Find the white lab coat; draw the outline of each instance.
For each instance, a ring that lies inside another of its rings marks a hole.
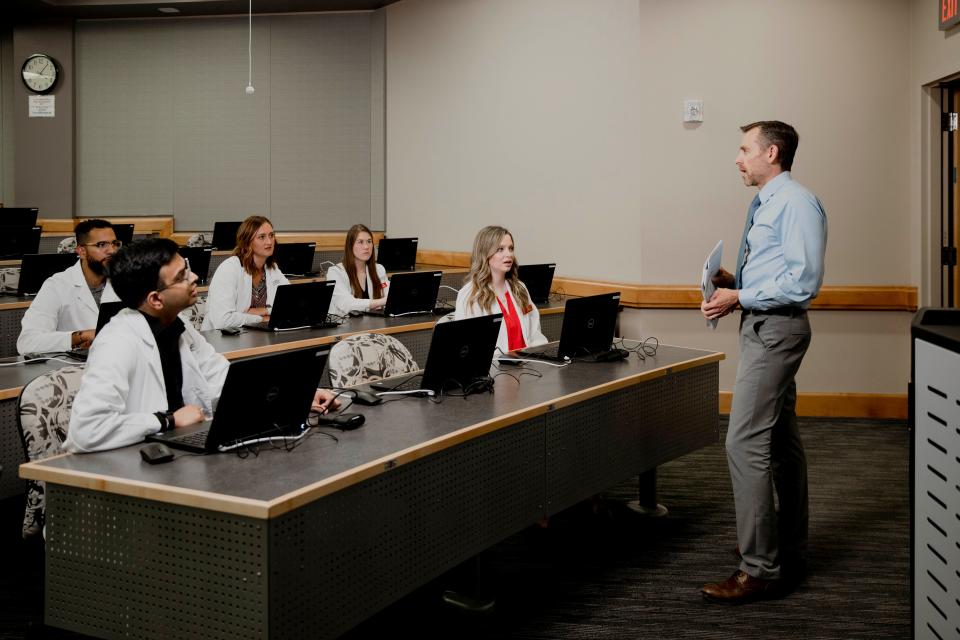
[[[210,283],[207,299],[207,310],[201,329],[205,330],[240,327],[246,324],[262,322],[262,316],[245,313],[250,306],[252,291],[252,275],[246,272],[237,256],[231,256],[218,267]],[[266,270],[267,292],[267,304],[272,306],[278,286],[290,283],[278,268],[268,268]]]
[[[155,413],[167,410],[168,406],[160,356],[156,341],[147,321],[138,310],[124,308],[105,327],[92,345],[84,374],[72,408],[70,424],[64,448],[75,453],[105,450],[131,445],[160,430],[161,425]],[[183,374],[182,394],[184,403],[200,406],[207,415],[212,415],[230,365],[188,322],[178,341]]]
[[[345,316],[352,311],[368,311],[370,307],[370,300],[368,299],[354,297],[347,272],[344,267],[343,263],[338,263],[327,271],[326,280],[334,280],[335,286],[329,312],[335,315]],[[382,297],[386,299],[389,289],[389,284],[384,267],[377,262],[376,269],[381,285]],[[369,264],[367,268],[368,282],[371,282],[369,268]]]
[[[79,330],[96,329],[99,309],[83,274],[80,259],[74,265],[61,272],[54,274],[45,281],[37,295],[25,312],[21,322],[22,329],[16,345],[19,354],[42,352],[66,351],[71,349],[71,332]],[[111,302],[119,300],[108,280],[101,297],[101,302]]]
[[[515,297],[511,293],[514,305],[519,316],[523,338],[527,347],[537,346],[549,342],[541,330],[539,312],[536,306],[531,303],[529,312],[524,313]],[[475,301],[468,306],[467,301],[474,286],[468,279],[460,289],[457,297],[454,315],[455,321],[484,315],[501,314],[500,306],[495,301],[490,309],[481,309]],[[501,353],[508,353],[508,337],[506,324],[504,321],[501,325],[496,346]],[[521,282],[518,284],[526,290],[525,285]]]

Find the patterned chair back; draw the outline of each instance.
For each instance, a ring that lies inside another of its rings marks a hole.
[[[197,331],[200,331],[207,311],[207,296],[204,294],[198,297],[197,301],[193,306],[189,307],[180,313],[181,319],[185,322],[190,322]]]
[[[18,403],[18,423],[27,459],[33,461],[62,453],[62,444],[66,437],[74,398],[79,388],[85,365],[72,365],[42,374],[25,385],[21,391]],[[45,486],[42,481],[27,480],[27,497],[22,534],[26,538],[39,534],[44,527]]]
[[[396,339],[389,335],[373,333],[350,336],[337,343],[331,350],[328,361],[331,386],[338,388],[352,386],[389,377],[417,371],[419,367],[408,349]]]

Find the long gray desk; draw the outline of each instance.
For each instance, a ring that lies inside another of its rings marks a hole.
[[[23,476],[47,481],[46,623],[103,638],[320,638],[337,636],[386,605],[503,538],[618,482],[717,440],[719,354],[662,345],[656,357],[619,363],[577,364],[564,368],[534,365],[543,378],[498,376],[493,394],[446,398],[440,405],[421,398],[362,408],[368,423],[358,431],[337,433],[338,442],[316,434],[291,451],[270,450],[242,459],[230,454],[179,458],[172,464],[152,467],[142,463],[135,447],[91,455],[65,455],[20,467]]]
[[[418,363],[425,364],[433,325],[438,318],[434,316],[419,316],[396,318],[381,318],[369,316],[348,319],[342,326],[334,329],[293,331],[275,333],[247,331],[237,336],[224,336],[218,331],[202,332],[206,339],[230,360],[271,352],[333,343],[347,335],[363,332],[381,332],[391,334],[407,347]],[[0,465],[13,470],[25,460],[16,421],[17,398],[23,385],[47,370],[66,365],[57,362],[46,365],[34,364],[12,367],[0,367]],[[540,307],[542,330],[549,340],[558,340],[562,323],[563,300],[559,299]],[[0,476],[0,499],[20,494],[25,491],[25,484],[14,472]]]

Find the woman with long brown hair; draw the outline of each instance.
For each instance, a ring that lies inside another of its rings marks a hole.
[[[347,232],[342,262],[329,269],[326,277],[336,282],[329,313],[340,315],[346,315],[351,312],[361,312],[379,309],[385,305],[389,286],[385,269],[377,263],[374,254],[373,233],[363,224],[355,224]]]
[[[542,344],[548,341],[541,331],[538,309],[531,301],[526,286],[518,279],[518,264],[514,251],[514,243],[512,235],[506,228],[498,226],[487,226],[480,230],[474,241],[470,272],[463,286],[458,293],[454,318],[458,320],[483,315],[500,313],[504,316],[496,346],[502,353]]]
[[[237,242],[232,255],[218,267],[211,281],[207,299],[207,312],[202,326],[203,330],[236,327],[269,319],[270,311],[278,286],[288,284],[288,280],[279,269],[274,257],[275,235],[271,221],[264,216],[249,216],[240,226],[237,233]]]

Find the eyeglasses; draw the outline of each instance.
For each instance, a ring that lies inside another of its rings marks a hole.
[[[254,238],[260,241],[264,241],[268,238],[274,241],[275,237],[275,232],[270,232],[268,233],[257,234]]]
[[[156,290],[158,293],[170,288],[174,287],[184,282],[188,282],[192,273],[188,259],[184,258],[185,267],[177,276],[171,284],[163,284]]]
[[[95,247],[99,250],[104,250],[106,247],[111,246],[116,249],[121,248],[123,244],[121,240],[115,240],[111,241],[101,241],[94,243],[85,243],[81,246],[91,247]]]

